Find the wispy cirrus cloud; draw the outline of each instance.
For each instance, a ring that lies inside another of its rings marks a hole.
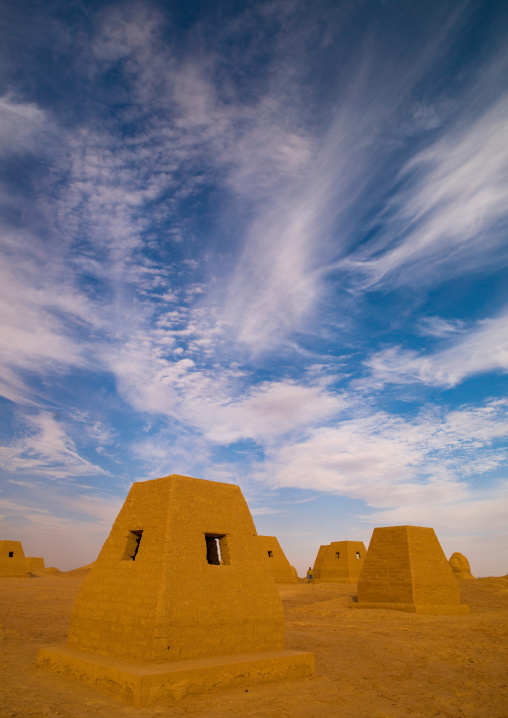
[[[119,389],[126,400],[139,411],[161,415],[180,422],[199,431],[205,439],[214,443],[230,444],[241,439],[253,439],[265,443],[299,428],[317,423],[341,412],[349,402],[342,393],[331,391],[322,380],[292,381],[287,379],[259,382],[249,386],[250,377],[232,366],[212,367],[201,366],[189,358],[167,358],[167,347],[158,345],[145,337],[144,341],[134,340],[135,348],[126,348],[125,353],[110,355],[111,366],[119,382]]]
[[[3,339],[0,348],[0,364],[2,375],[3,395],[14,401],[33,403],[39,401],[37,394],[26,382],[27,377],[47,372],[90,367],[90,346],[85,337],[88,332],[100,334],[105,324],[95,303],[80,291],[76,284],[72,271],[65,271],[61,264],[61,258],[39,238],[30,232],[15,231],[4,226],[0,228],[3,260],[0,272],[0,303],[1,307],[0,330]]]
[[[37,414],[26,417],[28,429],[25,436],[10,441],[7,445],[0,447],[0,463],[3,469],[13,472],[22,472],[37,476],[42,476],[52,479],[71,479],[77,476],[106,475],[108,472],[84,458],[78,453],[74,442],[65,429],[64,425],[48,412],[42,411]]]
[[[151,6],[136,3],[100,12],[92,41],[82,40],[81,54],[93,58],[92,76],[97,80],[116,62],[132,100],[121,121],[129,119],[134,130],[125,137],[123,122],[117,126],[110,119],[57,134],[52,189],[40,205],[69,261],[52,270],[51,283],[61,285],[62,272],[93,276],[93,285],[69,286],[64,307],[81,302],[80,318],[100,317],[109,341],[126,360],[105,366],[97,343],[83,352],[73,341],[68,326],[59,331],[53,311],[51,329],[36,344],[43,350],[57,354],[77,366],[92,354],[102,370],[114,368],[121,386],[132,385],[136,362],[142,375],[146,364],[137,360],[138,349],[126,335],[137,335],[138,324],[154,320],[156,313],[147,303],[159,296],[182,296],[175,289],[181,278],[156,252],[161,233],[189,241],[191,232],[178,216],[178,208],[213,176],[224,196],[240,201],[239,239],[226,264],[201,261],[198,270],[213,278],[185,300],[195,307],[183,320],[179,338],[174,327],[158,324],[156,341],[181,352],[179,339],[193,338],[186,349],[210,353],[223,337],[254,352],[275,349],[296,331],[310,329],[317,305],[327,292],[327,274],[333,257],[348,252],[354,222],[351,207],[366,209],[365,198],[375,163],[382,155],[394,99],[402,103],[431,60],[424,56],[404,76],[372,95],[377,54],[367,55],[349,81],[322,136],[313,133],[300,121],[303,99],[288,82],[275,61],[270,67],[269,81],[245,101],[239,94],[232,77],[225,76],[219,88],[213,73],[218,58],[212,48],[201,57],[175,53],[161,38],[161,15]],[[50,316],[41,317],[51,298],[38,297],[38,326],[50,327]],[[162,393],[168,405],[173,401],[170,376],[165,377]],[[434,160],[421,157],[407,163],[430,166]],[[493,172],[496,183],[496,167],[484,170],[484,183]],[[410,210],[406,201],[404,212],[426,214],[423,208]],[[294,52],[285,41],[276,52]],[[115,330],[119,323],[130,328],[122,335]],[[18,306],[28,305],[20,293]],[[448,163],[458,172],[453,156]]]
[[[428,316],[421,318],[417,325],[417,332],[423,336],[427,336],[440,338],[444,338],[452,336],[464,330],[465,326],[464,322],[460,320],[453,320],[447,319],[437,316]]]
[[[416,282],[428,283],[456,273],[473,272],[507,262],[505,236],[508,219],[506,199],[508,195],[508,95],[485,98],[481,84],[485,81],[482,76],[474,87],[477,95],[472,97],[473,109],[464,109],[451,126],[443,130],[440,137],[408,160],[398,176],[399,181],[406,180],[408,186],[394,195],[387,213],[386,228],[378,238],[344,260],[343,269],[365,276],[364,286],[388,288]]]
[[[454,340],[448,339],[448,346],[432,353],[421,353],[411,350],[405,350],[397,346],[385,349],[375,354],[366,360],[365,364],[370,370],[373,383],[380,385],[387,383],[400,384],[418,382],[436,386],[451,387],[474,375],[488,372],[499,371],[504,372],[508,371],[508,314],[505,310],[495,318],[481,321],[474,329],[462,333]]]
[[[446,21],[430,42],[415,49],[411,60],[379,53],[375,42],[360,56],[341,90],[326,130],[309,138],[310,152],[301,155],[301,161],[290,177],[284,177],[272,187],[269,199],[260,204],[253,220],[245,229],[245,242],[234,265],[225,296],[223,313],[236,338],[255,354],[278,347],[293,331],[312,331],[312,318],[320,311],[332,284],[328,277],[337,275],[356,294],[372,289],[395,290],[405,285],[438,283],[446,276],[488,269],[508,261],[503,240],[508,215],[506,210],[508,153],[506,138],[508,96],[490,92],[493,74],[500,78],[507,68],[499,58],[481,67],[467,88],[426,108],[426,120],[422,119],[422,105],[412,105],[416,88],[458,32],[464,18],[458,12]],[[402,113],[413,114],[412,132],[421,138],[416,150],[403,134],[394,139],[393,119]],[[379,76],[385,76],[387,81],[379,84]]]
[[[267,465],[259,471],[273,486],[315,489],[363,500],[373,508],[387,510],[391,507],[400,507],[400,514],[404,514],[404,507],[472,500],[475,492],[468,483],[468,477],[489,472],[505,464],[507,456],[503,446],[497,445],[508,437],[508,401],[496,400],[479,407],[462,407],[444,414],[436,410],[424,412],[412,419],[375,411],[342,421],[334,426],[320,427],[310,431],[305,439],[288,441],[268,452]]]
[[[9,156],[15,153],[34,153],[38,154],[41,152],[40,143],[43,135],[54,129],[54,125],[48,115],[34,103],[25,102],[17,100],[11,95],[5,95],[0,98],[0,150],[3,156]]]
[[[93,278],[95,285],[79,286],[74,299],[88,300],[88,311],[100,293],[115,300],[108,309],[98,301],[89,314],[102,315],[104,322],[116,323],[115,308],[124,318],[135,310],[124,298],[140,295],[147,299],[174,292],[175,273],[158,254],[161,233],[170,240],[188,241],[192,236],[191,222],[180,219],[178,209],[193,196],[199,199],[202,184],[219,179],[223,194],[242,196],[247,214],[305,164],[310,154],[311,137],[300,128],[291,126],[283,98],[274,98],[269,88],[255,100],[243,101],[238,95],[223,97],[227,77],[219,90],[211,69],[216,61],[213,50],[199,62],[185,53],[177,53],[159,41],[160,14],[148,5],[134,3],[102,13],[90,46],[81,38],[80,53],[93,56],[92,75],[96,81],[108,72],[112,62],[118,64],[131,101],[118,124],[100,117],[76,127],[59,127],[45,142],[43,151],[53,156],[52,172],[44,177],[44,190],[37,198],[38,215],[33,217],[33,231],[41,226],[41,217],[47,221],[45,245],[60,257],[56,267],[52,267],[51,283],[61,285],[63,272],[69,285],[87,275]],[[204,286],[186,299],[197,302],[202,294],[201,308],[210,303],[209,291]],[[44,112],[31,104],[15,106],[27,116],[45,117]],[[55,331],[39,342],[41,348],[64,338]],[[66,351],[57,352],[63,356],[76,349],[70,340]],[[40,297],[41,314],[51,298]],[[133,125],[132,134],[125,135],[125,122]],[[197,330],[205,334],[207,318]],[[195,346],[203,345],[203,337],[196,336]],[[230,93],[237,93],[231,82]]]

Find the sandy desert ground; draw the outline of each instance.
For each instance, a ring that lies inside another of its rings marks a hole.
[[[316,678],[293,683],[253,685],[246,692],[243,688],[185,699],[169,707],[138,709],[119,703],[61,676],[36,670],[34,664],[37,649],[41,646],[65,642],[72,604],[86,572],[79,571],[22,579],[0,579],[0,614],[2,645],[0,660],[0,718],[83,718],[193,716],[218,717],[266,716],[272,718],[330,716],[341,718],[508,718],[508,577],[461,581],[462,600],[472,606],[469,616],[420,616],[384,610],[357,610],[352,601],[357,586],[330,584],[310,585],[306,583],[279,586],[286,614],[287,647],[315,652]]]

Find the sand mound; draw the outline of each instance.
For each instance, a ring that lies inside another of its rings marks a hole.
[[[508,589],[508,575],[503,577],[487,577],[479,579],[481,588],[492,591],[504,591]]]
[[[30,574],[33,576],[56,575],[61,573],[61,572],[58,568],[54,567],[45,567],[47,568],[43,568],[31,571]]]
[[[61,572],[62,577],[73,577],[86,576],[89,572],[91,568],[95,563],[93,562],[89,564],[66,572]]]

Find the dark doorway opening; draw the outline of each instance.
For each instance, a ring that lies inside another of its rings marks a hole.
[[[205,533],[206,553],[207,562],[212,565],[223,565],[230,564],[229,548],[226,535],[224,535]]]
[[[122,560],[130,560],[135,561],[138,551],[143,532],[142,530],[128,531],[126,548],[122,557]]]

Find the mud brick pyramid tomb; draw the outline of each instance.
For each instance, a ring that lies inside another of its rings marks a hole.
[[[453,571],[456,578],[469,579],[475,579],[471,572],[469,563],[466,557],[462,553],[454,552],[448,561]]]
[[[270,571],[277,583],[298,583],[298,578],[281,548],[277,538],[272,536],[258,536],[258,541],[264,556],[268,561]]]
[[[32,573],[43,572],[46,570],[44,561],[44,557],[27,557],[26,559],[28,571]]]
[[[359,577],[362,569],[367,551],[363,542],[359,541],[340,541],[320,546],[312,571],[312,582],[335,583],[357,583]]]
[[[38,666],[67,675],[138,707],[169,703],[190,693],[207,692],[231,685],[247,685],[259,681],[299,678],[315,674],[313,654],[284,649],[284,616],[278,591],[259,546],[259,540],[247,505],[238,486],[175,475],[134,484],[98,557],[85,580],[75,602],[66,646],[40,649],[37,659]]]
[[[0,543],[0,576],[5,577],[23,577],[30,578],[29,569],[27,563],[29,559],[25,557],[21,542],[19,541],[2,540]]]
[[[358,584],[358,608],[385,608],[423,614],[462,614],[469,613],[469,605],[461,604],[458,583],[432,528],[408,526],[375,528]]]
[[[30,578],[30,574],[50,572],[58,572],[56,568],[46,569],[43,557],[25,557],[21,541],[4,540],[0,540],[0,577],[23,577]]]

